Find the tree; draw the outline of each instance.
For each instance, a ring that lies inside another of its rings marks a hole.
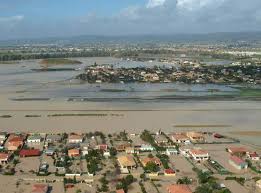
[[[177,180],[177,184],[191,184],[192,182],[188,177],[184,177],[182,178],[181,178]]]
[[[145,167],[144,169],[149,172],[157,172],[159,169],[157,165],[153,162],[148,162]]]

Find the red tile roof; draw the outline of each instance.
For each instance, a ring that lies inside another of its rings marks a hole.
[[[9,158],[11,156],[9,154],[5,153],[0,153],[0,160],[5,160]]]
[[[236,164],[239,165],[245,163],[245,161],[240,158],[236,156],[231,156],[230,159],[232,161]]]
[[[172,169],[165,169],[165,173],[168,174],[175,174],[175,171]]]
[[[47,193],[48,189],[48,185],[44,184],[36,184],[34,185],[33,186],[32,193]]]
[[[229,152],[233,153],[231,154],[237,153],[245,153],[249,151],[245,148],[243,147],[230,147],[228,148]]]
[[[40,156],[41,153],[39,149],[22,149],[19,154],[21,158],[22,157],[29,157],[36,156]]]
[[[192,193],[192,192],[188,186],[186,185],[178,185],[174,184],[176,185],[171,185],[167,187],[167,191],[170,193]]]
[[[118,189],[120,190],[116,190],[116,193],[124,193],[126,192],[122,189]]]

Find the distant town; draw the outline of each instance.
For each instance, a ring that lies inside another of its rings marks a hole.
[[[165,133],[160,129],[155,133],[145,130],[141,133],[133,133],[125,131],[106,135],[102,132],[49,134],[41,133],[14,133],[0,132],[0,167],[1,179],[6,178],[8,181],[8,176],[15,176],[12,180],[17,188],[22,188],[34,193],[61,192],[111,192],[118,193],[135,192],[149,193],[153,192],[170,193],[205,193],[214,188],[216,193],[228,193],[237,190],[244,192],[258,192],[261,188],[260,172],[261,173],[260,151],[249,145],[242,143],[237,139],[214,132],[199,132],[190,130],[179,133]]]
[[[219,65],[202,65],[186,61],[185,60],[180,67],[164,66],[165,67],[157,66],[151,68],[147,67],[125,68],[115,68],[109,65],[97,65],[89,66],[85,68],[85,73],[81,74],[76,77],[78,79],[87,81],[90,83],[100,83],[104,82],[115,83],[146,82],[157,83],[168,83],[172,82],[193,83],[205,84],[208,83],[215,83],[219,84],[224,83],[240,83],[257,84],[261,84],[261,69],[259,65],[254,65],[250,63],[246,64],[235,63],[227,66]]]

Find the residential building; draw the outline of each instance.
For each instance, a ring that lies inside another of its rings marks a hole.
[[[168,139],[163,135],[159,134],[157,135],[156,135],[154,139],[155,143],[160,144],[167,144],[168,143]]]
[[[24,139],[22,137],[18,136],[15,136],[11,135],[13,136],[9,136],[7,143],[7,150],[10,151],[15,151],[22,147],[24,143]]]
[[[42,138],[41,135],[37,134],[33,134],[33,135],[28,136],[27,141],[27,143],[41,143]]]
[[[172,138],[173,142],[178,143],[186,143],[186,144],[190,143],[190,139],[186,134],[182,133],[176,133],[177,134],[173,134],[171,137],[171,140]]]
[[[253,161],[259,161],[260,160],[260,156],[255,152],[251,153],[249,153],[247,154],[247,158]]]
[[[4,132],[0,132],[0,145],[1,145],[5,142],[7,134]]]
[[[46,184],[34,184],[32,188],[32,193],[47,193],[49,188],[50,187]]]
[[[126,147],[125,149],[125,153],[128,154],[133,154],[137,153],[138,155],[139,151],[140,150],[138,150],[134,147]]]
[[[167,188],[167,192],[170,193],[192,193],[192,192],[188,185],[180,184],[172,184],[174,185],[169,185]]]
[[[240,158],[236,156],[232,155],[234,156],[231,156],[229,160],[229,164],[233,166],[234,167],[239,170],[246,169],[248,168],[248,166],[247,162],[246,162]]]
[[[141,162],[143,166],[145,166],[150,162],[154,163],[158,166],[161,166],[162,164],[159,158],[155,157],[149,158],[151,157],[148,157],[141,159]]]
[[[74,134],[70,134],[68,138],[68,143],[82,143],[83,141],[83,136],[81,135]]]
[[[68,156],[71,157],[76,157],[80,156],[80,150],[78,149],[72,149],[68,150]]]
[[[198,132],[192,132],[194,131],[191,132],[187,132],[186,134],[188,138],[189,136],[190,141],[193,142],[205,142],[205,139],[203,134]]]
[[[108,149],[108,145],[106,144],[100,144],[96,146],[96,149],[104,151],[107,151]]]
[[[82,156],[88,155],[89,151],[89,147],[88,146],[84,146],[84,148],[83,146],[81,152]]]
[[[22,157],[31,157],[40,156],[41,155],[41,151],[38,149],[23,149],[19,152],[19,156]]]
[[[58,143],[62,141],[62,136],[61,135],[53,134],[48,134],[45,141],[48,143]]]
[[[53,156],[55,152],[54,148],[49,148],[45,150],[45,154],[48,156]]]
[[[244,155],[250,152],[245,148],[243,147],[228,147],[227,149],[229,153],[233,155],[236,154]]]
[[[154,151],[155,149],[152,145],[148,144],[141,144],[140,149],[139,147],[140,151]]]
[[[0,153],[0,163],[1,165],[6,164],[10,161],[10,156],[11,158],[10,154],[6,153]]]
[[[118,159],[117,158],[119,164],[121,168],[125,168],[130,169],[136,168],[136,163],[134,159],[133,160],[133,156],[129,155],[125,155],[123,156],[119,156]]]
[[[256,181],[256,186],[260,192],[261,188],[261,180],[257,180],[259,181]]]
[[[170,169],[165,169],[164,171],[164,175],[167,176],[175,176],[176,174],[176,173],[173,169],[169,168]]]
[[[209,155],[207,151],[200,149],[192,149],[188,151],[190,152],[189,153],[194,160],[197,161],[205,161],[209,159]]]
[[[125,144],[121,144],[116,146],[116,150],[119,152],[124,152],[127,147],[131,147],[131,144],[127,143]]]
[[[118,189],[120,190],[116,190],[116,193],[124,193],[126,192],[122,189]]]
[[[173,155],[177,155],[178,154],[178,150],[175,148],[167,148],[166,151],[166,155],[170,155],[168,156]]]

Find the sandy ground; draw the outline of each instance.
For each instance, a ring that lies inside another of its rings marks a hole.
[[[64,100],[36,101],[12,101],[8,99],[14,95],[14,93],[0,93],[0,116],[5,115],[11,115],[11,118],[0,118],[0,131],[9,131],[44,132],[49,133],[70,132],[74,131],[81,132],[97,131],[98,130],[108,133],[116,132],[124,129],[130,132],[139,132],[145,129],[156,131],[161,129],[167,132],[186,130],[206,130],[217,131],[237,136],[235,132],[261,132],[261,103],[257,101],[181,101],[154,103],[126,103],[114,102],[110,103],[104,102],[100,103],[96,102],[68,102]],[[81,116],[59,117],[47,117],[48,115],[57,114],[89,114],[105,114],[108,116]],[[257,138],[256,141],[259,141],[257,135],[249,137],[241,134],[238,138],[248,139]],[[26,118],[24,115],[39,115],[42,117]],[[191,125],[191,128],[187,127],[180,127],[176,125]],[[112,114],[122,115],[120,116],[113,116]],[[201,126],[207,125],[205,129]]]

